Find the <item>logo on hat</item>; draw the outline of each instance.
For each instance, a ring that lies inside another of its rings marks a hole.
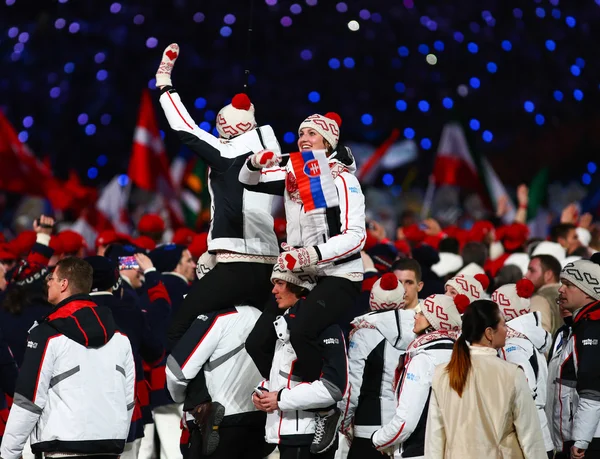
[[[308,176],[309,177],[316,177],[320,176],[321,173],[319,164],[317,159],[315,159],[308,161],[304,166],[304,174]]]

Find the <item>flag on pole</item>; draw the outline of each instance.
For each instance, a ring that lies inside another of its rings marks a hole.
[[[304,211],[307,212],[319,208],[323,208],[334,207],[339,205],[337,190],[332,176],[330,170],[325,150],[315,150],[290,153],[290,160],[298,186],[299,192],[304,205]]]
[[[508,210],[502,219],[508,223],[513,222],[516,211],[503,184],[486,158],[476,156],[471,152],[462,127],[457,123],[448,123],[443,129],[434,166],[432,185],[452,185],[479,193],[491,206],[495,211],[499,199],[503,196],[507,196]]]
[[[134,185],[142,189],[155,192],[162,197],[173,227],[182,226],[184,218],[177,191],[171,179],[169,162],[160,132],[149,91],[145,89],[142,94],[137,123],[134,135],[133,148],[128,170],[128,175]]]

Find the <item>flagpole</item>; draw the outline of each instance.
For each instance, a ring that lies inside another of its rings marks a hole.
[[[435,182],[433,174],[429,176],[428,188],[427,187],[421,211],[421,219],[423,220],[429,217],[430,212],[433,201],[436,185],[435,187]]]
[[[244,72],[245,78],[245,82],[243,87],[244,93],[248,94],[249,88],[250,70],[252,51],[251,43],[252,41],[254,4],[254,0],[250,0],[249,23],[248,22],[247,37],[246,64]]]

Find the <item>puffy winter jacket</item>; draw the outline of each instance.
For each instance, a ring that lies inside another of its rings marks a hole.
[[[408,310],[388,310],[369,313],[355,318],[352,324],[354,328],[350,334],[348,355],[349,361],[349,390],[340,407],[344,416],[341,429],[346,430],[353,426],[355,437],[370,439],[373,433],[391,421],[395,412],[396,400],[393,385],[397,367],[408,346],[416,337],[413,332],[415,312]]]
[[[548,375],[548,367],[544,354],[549,348],[551,344],[551,335],[542,328],[542,318],[540,312],[531,312],[506,322],[509,329],[505,347],[499,350],[499,356],[505,360],[519,365],[524,371],[537,409],[547,452],[555,449],[551,436],[545,411]]]
[[[64,453],[74,455],[103,454],[120,455],[124,449],[134,406],[135,372],[133,355],[129,339],[117,330],[110,309],[96,305],[88,295],[74,295],[59,303],[43,322],[30,332],[25,357],[18,380],[13,403],[0,450],[2,459],[20,459],[27,437],[32,434],[31,445],[33,453]]]
[[[323,350],[323,365],[320,379],[309,383],[302,383],[302,379],[293,371],[296,360],[296,354],[289,340],[288,320],[294,320],[294,308],[302,306],[297,304],[274,322],[275,331],[278,337],[269,380],[261,382],[260,387],[270,391],[277,391],[279,410],[267,414],[266,439],[267,443],[294,446],[305,446],[311,444],[315,430],[315,413],[307,410],[325,409],[339,402],[347,391],[348,377],[346,347],[342,331],[337,325],[329,326],[318,336]]]
[[[320,259],[317,265],[317,275],[346,277],[354,281],[362,280],[364,271],[360,253],[366,241],[365,216],[365,201],[360,184],[354,174],[356,167],[351,151],[345,147],[338,147],[337,151],[328,158],[330,169],[333,176],[339,200],[339,207],[319,208],[306,212],[302,203],[293,169],[290,160],[278,168],[255,170],[248,160],[240,170],[239,181],[250,189],[270,194],[283,195],[285,204],[287,240],[288,244],[297,247],[316,246]]]

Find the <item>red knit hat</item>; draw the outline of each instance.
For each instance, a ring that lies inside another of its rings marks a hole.
[[[199,259],[208,249],[207,242],[208,234],[209,233],[206,232],[195,235],[190,245],[189,243],[188,249],[192,255],[194,259]]]
[[[512,224],[503,226],[498,229],[496,234],[498,240],[501,240],[505,249],[509,252],[515,251],[522,247],[529,238],[529,229],[527,225],[517,222],[513,222]]]
[[[2,243],[4,244],[0,244],[0,260],[15,260],[18,258],[16,253],[14,252],[12,247],[7,243]]]
[[[195,232],[188,228],[183,227],[176,230],[171,241],[175,244],[186,245],[190,245],[196,234]]]
[[[138,224],[138,231],[141,233],[160,233],[164,232],[165,228],[165,223],[163,219],[159,215],[153,214],[145,214],[140,220]]]
[[[53,249],[54,251],[53,255],[61,255],[65,253],[64,246],[61,240],[58,236],[59,235],[52,235],[50,239],[49,247]]]
[[[404,236],[408,242],[414,245],[419,244],[424,241],[427,235],[423,230],[422,231],[416,223],[412,225],[406,226],[402,228]]]
[[[29,230],[28,231],[24,231],[18,234],[13,240],[9,242],[11,249],[16,255],[24,257],[30,252],[32,248],[36,241],[37,235],[35,231]]]
[[[376,281],[371,290],[369,302],[370,309],[374,311],[379,310],[402,309],[405,305],[404,297],[405,293],[404,287],[393,273],[386,273],[381,278]]]
[[[74,231],[70,230],[64,230],[57,235],[63,247],[64,253],[69,254],[74,254],[83,248],[86,248],[86,243],[82,236],[78,233]]]

